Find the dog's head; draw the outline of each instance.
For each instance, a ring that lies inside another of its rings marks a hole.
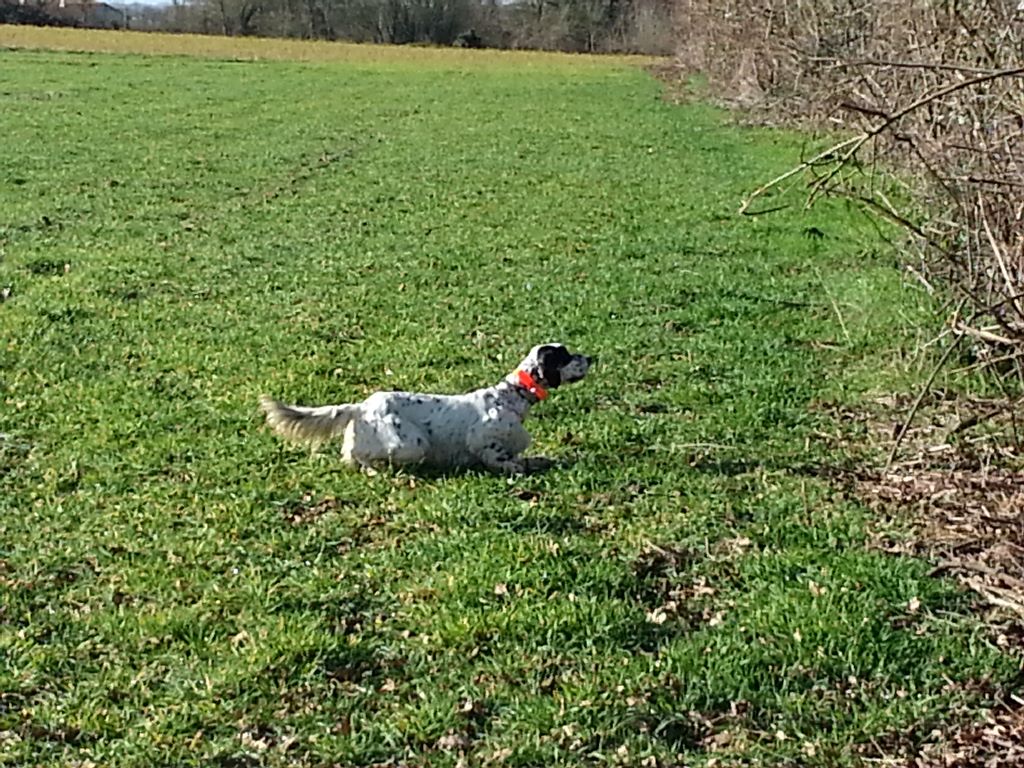
[[[528,373],[539,384],[545,388],[555,388],[561,385],[575,382],[585,378],[594,360],[584,355],[570,353],[564,345],[557,343],[549,343],[535,346],[519,365],[519,369]]]

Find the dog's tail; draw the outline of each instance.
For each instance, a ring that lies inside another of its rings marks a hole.
[[[349,404],[309,407],[286,405],[264,395],[260,400],[260,405],[266,416],[267,424],[277,434],[292,441],[319,444],[343,433],[348,424],[357,415],[358,405]]]

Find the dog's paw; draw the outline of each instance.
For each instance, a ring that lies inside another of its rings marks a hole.
[[[505,476],[511,483],[516,478],[525,475],[526,471],[524,463],[521,459],[513,459],[509,460],[505,460],[499,463],[493,463],[486,465],[487,469],[496,474]]]
[[[539,474],[548,471],[557,464],[554,460],[541,456],[523,458],[524,474]]]

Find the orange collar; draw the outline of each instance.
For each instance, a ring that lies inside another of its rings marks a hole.
[[[544,400],[548,395],[548,391],[544,388],[533,378],[531,374],[519,368],[516,372],[520,384],[524,387],[534,396],[539,400]]]

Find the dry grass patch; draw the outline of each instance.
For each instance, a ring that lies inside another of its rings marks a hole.
[[[49,50],[75,52],[184,56],[215,59],[320,62],[341,62],[360,65],[385,66],[393,65],[454,67],[466,69],[576,67],[583,69],[605,68],[612,63],[640,67],[656,61],[656,57],[623,55],[603,56],[533,51],[507,51],[415,46],[375,45],[336,42],[123,31],[35,27],[23,25],[0,25],[0,48]]]

